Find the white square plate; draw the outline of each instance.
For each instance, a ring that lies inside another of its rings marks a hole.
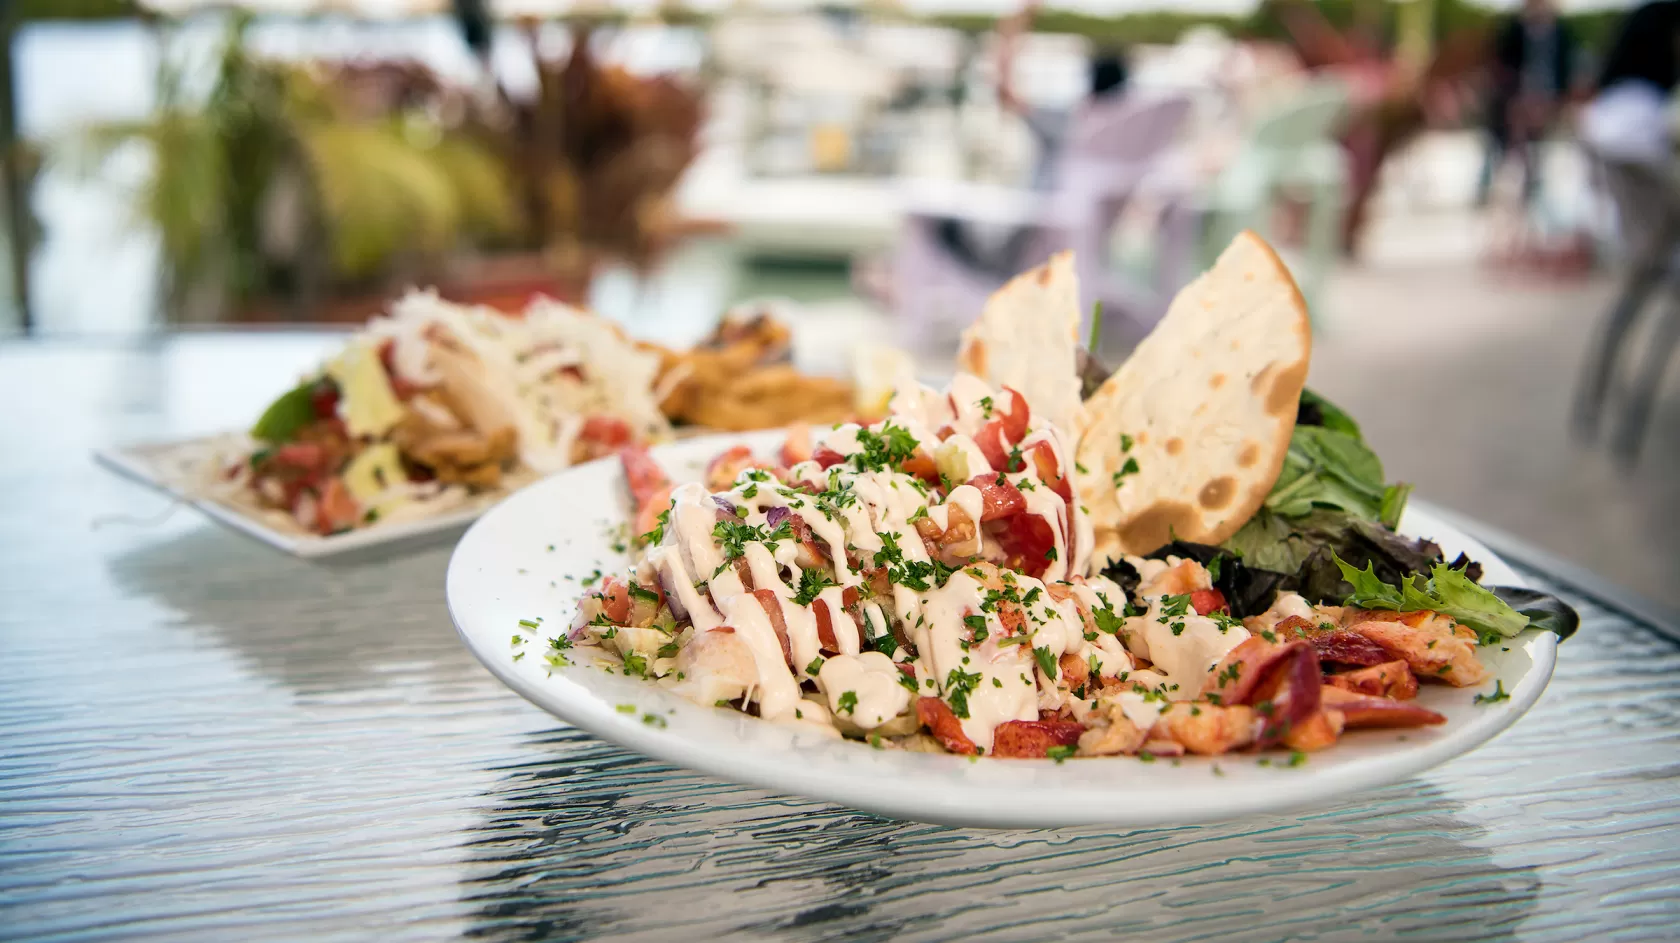
[[[480,495],[433,516],[415,520],[376,523],[337,535],[321,536],[304,531],[279,512],[266,513],[252,506],[206,496],[187,484],[194,476],[184,472],[195,459],[215,454],[218,443],[232,442],[232,435],[96,450],[94,460],[117,473],[192,506],[219,522],[283,551],[302,558],[319,558],[457,534],[497,501],[506,496],[506,491]]]

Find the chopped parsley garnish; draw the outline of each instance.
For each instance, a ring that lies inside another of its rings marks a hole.
[[[837,712],[843,712],[855,715],[858,699],[855,691],[845,691],[839,696],[837,704]]]
[[[1304,751],[1296,750],[1292,752],[1288,764],[1289,767],[1298,767],[1306,764],[1308,760],[1308,756]]]
[[[790,518],[783,520],[774,530],[768,530],[765,526],[726,521],[720,521],[713,527],[712,536],[720,543],[723,559],[713,576],[719,575],[735,560],[743,556],[747,543],[762,543],[773,550],[776,542],[792,538],[792,527]]]
[[[1058,745],[1047,748],[1046,753],[1047,758],[1054,760],[1057,764],[1061,764],[1074,755],[1077,748],[1072,745]]]
[[[1044,559],[1048,561],[1053,562],[1059,558],[1055,547],[1052,547],[1047,549],[1044,555]]]
[[[622,704],[616,705],[617,712],[625,714],[634,714],[638,708],[633,704],[626,703]]]
[[[792,599],[795,604],[802,606],[808,606],[812,604],[824,589],[838,585],[826,572],[816,569],[801,570],[798,589]]]
[[[817,656],[808,664],[804,670],[807,675],[815,677],[819,674],[821,668],[825,661],[821,656]]]
[[[669,522],[670,507],[658,514],[656,526],[649,531],[638,536],[637,542],[646,545],[657,545],[662,543],[665,528]]]
[[[994,402],[992,397],[986,396],[977,402],[982,407],[983,413],[983,418],[990,419],[994,409]]]
[[[1174,618],[1184,617],[1188,613],[1191,599],[1190,594],[1180,594],[1176,595],[1166,595],[1161,598],[1161,614],[1156,621],[1164,625]]]
[[[1053,681],[1057,679],[1057,660],[1048,647],[1040,646],[1033,649],[1035,658],[1040,668],[1049,679]]]
[[[600,569],[596,569],[587,577],[580,581],[580,585],[587,588],[593,585],[601,579],[602,573]]]
[[[1092,608],[1091,613],[1099,631],[1116,636],[1121,632],[1123,625],[1123,618],[1115,613],[1112,608]]]
[[[646,657],[639,653],[633,651],[623,655],[624,674],[646,678],[648,667]]]
[[[1496,686],[1494,690],[1491,694],[1479,694],[1474,697],[1473,702],[1477,704],[1489,704],[1511,699],[1511,695],[1503,689],[1502,680],[1496,679]]]
[[[680,648],[678,641],[672,640],[659,648],[656,653],[656,657],[663,658],[675,657],[678,653]]]
[[[1125,433],[1120,433],[1120,444],[1123,453],[1129,453],[1133,446],[1134,440],[1132,436]]]
[[[565,650],[573,647],[573,641],[567,636],[562,634],[551,639],[550,646],[556,650]]]
[[[1220,576],[1222,564],[1222,557],[1215,556],[1209,562],[1205,568],[1208,573],[1211,581],[1217,582]]]
[[[669,725],[665,718],[655,714],[647,713],[642,716],[642,722],[649,726],[660,728],[664,728]]]
[[[879,534],[883,544],[883,548],[875,552],[873,560],[876,567],[890,567],[903,563],[903,553],[897,542],[897,535],[890,532]]]
[[[640,599],[658,604],[660,597],[657,592],[644,588],[636,580],[632,579],[628,581],[628,587],[629,595],[634,599]]]
[[[1130,475],[1135,474],[1139,471],[1139,466],[1136,458],[1129,456],[1119,471],[1113,472],[1112,479],[1113,486],[1117,488],[1121,486],[1124,478]]]
[[[952,668],[945,682],[945,692],[946,698],[953,712],[959,719],[969,719],[968,696],[977,688],[982,676],[979,672],[969,673],[960,668]]]
[[[898,639],[890,631],[886,631],[877,636],[869,635],[873,628],[873,623],[866,612],[864,616],[866,631],[866,642],[871,649],[882,653],[890,657],[895,654],[899,647]]]
[[[907,429],[886,423],[878,433],[868,429],[859,429],[857,433],[858,442],[863,446],[862,451],[853,454],[847,458],[853,468],[858,472],[888,470],[902,471],[903,463],[915,454],[919,443]]]
[[[912,675],[899,671],[899,683],[910,691],[912,695],[918,695],[919,692],[915,678]]]
[[[539,621],[527,619],[519,619],[518,624],[521,628],[531,629],[535,629],[539,627]]]
[[[986,640],[989,636],[986,619],[983,615],[974,614],[963,617],[963,622],[972,632],[972,644],[978,644]]]

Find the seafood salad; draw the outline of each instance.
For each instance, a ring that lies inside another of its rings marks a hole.
[[[944,392],[902,379],[881,422],[794,429],[773,458],[734,447],[714,458],[702,482],[673,484],[645,447],[619,452],[633,504],[638,558],[584,597],[568,629],[550,640],[553,663],[580,663],[647,679],[697,702],[898,749],[1008,758],[1215,755],[1241,749],[1321,750],[1359,727],[1430,727],[1446,719],[1415,701],[1421,685],[1480,686],[1490,678],[1479,653],[1534,625],[1567,634],[1574,626],[1529,595],[1521,612],[1479,582],[1473,561],[1443,562],[1435,545],[1400,537],[1385,523],[1406,489],[1377,482],[1368,508],[1352,513],[1326,496],[1298,515],[1293,504],[1267,505],[1275,488],[1295,503],[1312,494],[1314,468],[1290,469],[1298,421],[1315,442],[1340,411],[1300,388],[1304,373],[1277,364],[1305,352],[1254,344],[1271,361],[1232,374],[1226,402],[1206,412],[1250,418],[1236,435],[1200,436],[1189,418],[1171,430],[1121,404],[1058,397],[1054,384],[1035,384],[1057,415],[1046,415],[1014,382],[1025,374],[1008,351],[1054,347],[1047,339],[1012,346],[1009,330],[1062,332],[1058,318],[1034,317],[1015,326],[991,311],[966,342],[960,370]],[[1255,520],[1295,551],[1314,533],[1363,533],[1369,553],[1329,536],[1289,573],[1265,568],[1279,554],[1250,526]],[[1007,292],[1069,294],[1042,269],[1012,283]],[[1094,445],[1088,437],[1113,413],[1135,430]],[[1229,469],[1206,461],[1219,448],[1239,456]],[[1029,312],[1034,307],[1006,294],[1008,310]],[[1190,363],[1199,355],[1182,349],[1165,353]],[[1337,574],[1328,582],[1318,567],[1326,558]],[[1192,330],[1203,347],[1223,338]],[[1274,280],[1298,301],[1285,272]]]

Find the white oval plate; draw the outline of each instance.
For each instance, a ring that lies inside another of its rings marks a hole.
[[[1493,690],[1425,685],[1418,702],[1448,717],[1446,724],[1427,729],[1355,731],[1298,767],[1287,767],[1288,753],[1146,762],[1124,757],[1064,761],[977,759],[872,748],[864,743],[835,740],[720,708],[701,706],[640,680],[581,665],[553,668],[545,662],[546,639],[566,630],[589,574],[622,572],[629,556],[613,547],[621,541],[629,503],[619,462],[606,460],[576,467],[523,489],[486,513],[462,538],[449,564],[446,590],[449,610],[467,646],[498,678],[530,701],[590,733],[660,760],[745,784],[831,801],[896,818],[988,827],[1043,827],[1101,823],[1130,826],[1188,824],[1321,804],[1326,800],[1401,780],[1481,745],[1511,724],[1537,701],[1555,666],[1555,635],[1533,630],[1481,655],[1511,699],[1476,705],[1475,695]],[[1401,530],[1437,541],[1450,559],[1462,551],[1481,562],[1488,584],[1521,585],[1521,578],[1481,544],[1420,508],[1407,511]],[[779,445],[779,433],[706,437],[663,447],[654,454],[675,480],[698,480],[708,459],[732,444],[744,443],[766,455]],[[522,620],[540,620],[542,627],[514,645]]]

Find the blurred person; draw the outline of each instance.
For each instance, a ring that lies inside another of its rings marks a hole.
[[[1069,108],[1033,107],[1015,94],[1012,67],[1015,52],[1036,7],[1036,0],[1001,22],[996,93],[1001,107],[1019,118],[1031,134],[1037,147],[1029,186],[1035,191],[1048,192],[1056,186],[1055,172],[1078,111],[1096,102],[1111,100],[1124,92],[1129,74],[1125,60],[1118,50],[1108,49],[1095,54],[1088,67],[1088,96]],[[986,227],[953,218],[940,221],[935,231],[944,248],[967,266],[1007,279],[1027,267],[1024,256],[1035,229],[1030,227]]]
[[[1586,436],[1595,429],[1624,345],[1652,293],[1668,277],[1674,250],[1680,246],[1680,179],[1675,156],[1673,93],[1680,80],[1680,0],[1657,0],[1636,8],[1624,21],[1604,63],[1595,94],[1580,115],[1579,134],[1616,209],[1618,235],[1623,245],[1627,271],[1620,295],[1604,323],[1595,356],[1589,358],[1575,404],[1575,429]],[[1633,404],[1625,420],[1617,451],[1632,456],[1668,355],[1680,315],[1666,320],[1668,332],[1651,341],[1643,376],[1634,383]]]
[[[1540,187],[1534,144],[1544,137],[1572,83],[1577,42],[1570,28],[1560,18],[1549,0],[1525,0],[1519,11],[1505,18],[1494,34],[1491,46],[1491,77],[1486,116],[1487,151],[1477,191],[1477,205],[1486,205],[1495,173],[1513,153],[1521,160],[1523,203],[1530,203]]]

